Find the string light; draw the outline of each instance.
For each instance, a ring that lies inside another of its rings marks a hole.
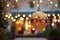
[[[50,17],[50,14],[47,14],[48,17]]]
[[[59,17],[60,14],[58,12],[57,16]]]
[[[4,18],[4,20],[7,20],[7,18]]]
[[[58,4],[55,4],[55,7],[58,7]]]
[[[56,19],[56,16],[53,17]]]
[[[6,17],[8,17],[7,13],[5,16]]]
[[[57,22],[57,19],[55,19],[54,22]]]
[[[1,13],[4,14],[4,12]]]
[[[27,20],[30,18],[26,17],[26,21]]]
[[[31,14],[29,14],[29,17],[31,17]]]
[[[15,16],[15,18],[18,18],[18,16]]]
[[[35,1],[32,2],[35,3]]]
[[[60,22],[60,19],[58,19],[58,22]]]
[[[10,16],[7,17],[10,18]]]
[[[37,8],[39,5],[40,4],[37,4]]]
[[[52,14],[52,16],[55,16],[55,14]]]
[[[17,21],[15,20],[17,19],[12,19],[13,22]]]
[[[19,19],[23,21],[25,19],[23,17],[19,17],[21,18]]]
[[[18,0],[14,0],[17,2],[18,2]]]
[[[23,17],[27,16],[25,15],[24,13]]]
[[[51,1],[50,4],[53,4],[53,1]]]
[[[9,14],[10,18],[12,15],[13,14]]]
[[[9,4],[7,4],[7,7],[9,7]]]
[[[18,17],[20,17],[20,14],[18,14]]]
[[[54,23],[50,24],[53,26],[54,26]]]
[[[40,0],[40,4],[41,3],[44,1]]]
[[[13,19],[13,17],[10,18]]]

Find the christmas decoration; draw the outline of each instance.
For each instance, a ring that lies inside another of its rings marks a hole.
[[[47,23],[47,19],[48,19],[46,14],[40,11],[36,11],[38,12],[33,13],[31,17],[31,22],[32,24],[38,32],[42,32],[45,27],[46,29]]]
[[[9,36],[6,34],[5,29],[7,28],[6,24],[7,26],[7,23],[4,17],[4,15],[3,10],[4,10],[2,6],[2,1],[0,0],[0,40],[10,40]]]

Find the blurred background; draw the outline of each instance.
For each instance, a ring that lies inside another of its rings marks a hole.
[[[15,37],[38,37],[42,38],[40,37],[45,38],[52,40],[50,37],[54,38],[56,37],[54,37],[55,35],[58,40],[60,36],[59,32],[60,34],[60,0],[0,0],[0,7],[1,5],[0,10],[0,15],[1,19],[0,17],[1,22],[0,20],[1,25],[0,23],[1,28],[0,26],[1,32],[1,34],[3,34],[0,36],[5,37],[3,36],[1,36],[7,34],[6,35],[8,36],[5,38],[10,37],[8,39],[14,40]],[[2,39],[0,38],[2,40],[3,38]]]

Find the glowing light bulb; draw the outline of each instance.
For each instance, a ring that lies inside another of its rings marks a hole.
[[[58,22],[60,22],[60,19],[58,19]]]
[[[58,12],[57,16],[59,17],[60,14]]]
[[[13,22],[17,21],[15,20],[17,19],[12,19]]]
[[[7,18],[4,18],[4,20],[7,20]]]
[[[23,17],[19,17],[21,18],[19,19],[23,21],[25,19]]]
[[[24,13],[23,17],[27,16],[25,15]]]
[[[27,20],[30,18],[26,17],[26,21]]]
[[[49,17],[52,15],[48,14],[46,15]]]
[[[15,16],[15,18],[18,18],[18,16]]]
[[[9,7],[9,4],[7,4],[7,7]]]
[[[6,17],[8,17],[7,13],[5,16]]]
[[[32,2],[35,3],[35,1]]]
[[[54,26],[54,23],[50,24],[53,26]]]
[[[20,17],[20,14],[18,14],[18,17]]]
[[[37,4],[37,8],[39,5],[40,4]]]
[[[14,0],[17,2],[18,2],[18,0]]]
[[[52,16],[55,16],[55,14],[52,14]]]
[[[1,13],[4,14],[4,12]]]
[[[55,19],[54,22],[57,22],[57,19]]]
[[[13,14],[9,14],[10,18],[12,15]]]
[[[53,4],[53,1],[51,1],[50,4]]]
[[[7,17],[10,18],[10,16]]]
[[[13,19],[13,17],[10,18]]]
[[[56,16],[53,17],[56,19]]]
[[[58,4],[55,4],[55,7],[58,7]]]
[[[40,0],[40,3],[44,2],[42,1],[44,0]]]
[[[31,17],[31,14],[29,14],[29,17]]]

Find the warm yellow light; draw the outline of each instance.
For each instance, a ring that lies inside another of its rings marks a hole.
[[[30,18],[26,17],[26,21],[27,20]]]
[[[16,24],[20,24],[20,21],[16,21]]]
[[[55,7],[58,7],[58,4],[55,4]]]
[[[13,22],[17,21],[15,20],[17,19],[12,19]]]
[[[52,16],[55,16],[55,14],[52,14]]]
[[[20,14],[16,15],[19,17],[20,17]]]
[[[18,2],[18,0],[14,0],[17,2]]]
[[[50,24],[53,26],[54,26],[54,23]]]
[[[30,23],[28,26],[31,27]]]
[[[60,22],[60,19],[58,19],[58,22]]]
[[[44,32],[46,30],[45,26],[42,31]]]
[[[57,19],[55,19],[54,22],[57,22]]]
[[[29,14],[29,17],[31,17],[31,14]]]
[[[10,16],[7,17],[10,18]]]
[[[39,5],[40,4],[37,4],[37,8]]]
[[[50,4],[53,4],[53,1],[51,1]]]
[[[24,13],[23,17],[27,16],[25,15]]]
[[[44,0],[40,0],[40,3],[44,2],[42,1]]]
[[[13,17],[10,18],[13,19]]]
[[[7,4],[7,7],[9,7],[9,4]]]
[[[10,18],[12,15],[13,14],[9,14]]]
[[[35,1],[32,2],[35,3]]]
[[[19,17],[21,18],[19,19],[23,21],[25,19],[23,17]]]
[[[56,19],[56,16],[53,17]]]
[[[58,18],[60,15],[60,14],[57,14]]]
[[[59,18],[60,20],[60,15]]]
[[[4,20],[7,20],[7,18],[4,18]]]
[[[49,17],[52,15],[48,14],[46,15]]]
[[[33,32],[35,29],[36,28],[32,28]]]
[[[18,18],[18,16],[15,16],[15,18]]]
[[[5,16],[6,17],[8,17],[7,13]]]
[[[1,13],[4,14],[4,12]]]
[[[25,23],[25,29],[28,30],[28,25],[29,24]]]

